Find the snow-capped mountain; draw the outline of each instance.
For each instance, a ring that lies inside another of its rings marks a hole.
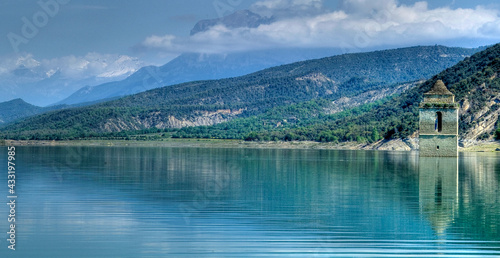
[[[83,57],[79,57],[71,56],[48,60],[37,60],[34,56],[28,54],[17,57],[8,58],[0,62],[0,87],[2,90],[0,97],[0,102],[18,98],[21,98],[30,103],[40,106],[45,106],[61,100],[83,87],[88,86],[93,86],[112,81],[120,80],[125,78],[137,71],[144,64],[137,59],[128,56],[118,55],[103,55],[95,53],[91,53]]]

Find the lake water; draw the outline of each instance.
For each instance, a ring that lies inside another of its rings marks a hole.
[[[3,234],[0,257],[284,257],[500,257],[500,155],[493,153],[461,153],[460,158],[419,158],[417,153],[397,152],[314,150],[283,150],[137,147],[18,147],[16,157],[16,188],[18,196],[16,210],[16,252],[8,249],[7,234]],[[8,205],[2,205],[0,216],[0,225],[4,233],[8,231]],[[6,201],[8,193],[6,171],[0,184],[0,190]],[[7,147],[0,149],[0,162],[5,169],[7,162]]]

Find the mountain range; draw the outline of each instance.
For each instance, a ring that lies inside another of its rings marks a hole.
[[[289,48],[287,49],[274,49],[216,54],[185,53],[177,57],[163,66],[149,66],[141,69],[123,80],[88,86],[82,88],[63,100],[57,102],[56,105],[65,104],[73,104],[103,100],[125,96],[160,87],[198,80],[210,80],[240,76],[271,67],[301,61],[320,58],[339,54],[343,50],[332,48],[313,48],[309,49],[299,48]],[[272,22],[273,18],[267,18],[247,10],[241,10],[224,17],[199,21],[193,28],[190,34],[194,35],[206,31],[212,27],[220,25],[230,28],[239,28],[243,27],[252,28]]]
[[[64,60],[37,60],[31,56],[20,56],[13,60],[12,67],[0,70],[0,86],[2,90],[0,101],[10,100],[20,98],[27,102],[41,106],[46,106],[58,101],[68,96],[77,90],[88,85],[97,85],[126,78],[142,66],[141,62],[135,59],[124,56],[103,56],[96,54],[90,54],[76,61],[77,57],[71,57],[72,61]],[[66,66],[68,62],[78,62],[78,67],[60,67],[57,62],[63,63]],[[98,75],[92,75],[89,73],[95,73]],[[95,70],[95,72],[90,72],[90,70]]]
[[[428,92],[437,80],[442,80],[453,94],[460,106],[459,115],[459,145],[465,147],[473,145],[479,140],[500,139],[500,79],[498,75],[500,71],[500,43],[468,58],[430,78],[422,83],[418,83],[399,94],[388,96],[370,103],[360,103],[355,98],[351,98],[349,109],[339,112],[335,109],[338,105],[338,101],[332,101],[325,98],[283,107],[277,107],[257,116],[235,120],[209,127],[200,127],[184,128],[176,132],[173,137],[186,137],[223,138],[227,136],[231,138],[244,138],[248,140],[307,140],[329,142],[345,142],[374,143],[368,146],[377,147],[380,141],[395,139],[404,139],[401,148],[412,149],[417,149],[419,107],[423,97],[423,92]],[[370,99],[373,93],[367,92],[356,96],[366,95],[364,100]],[[353,108],[353,104],[360,105]]]
[[[95,53],[91,53],[83,57],[65,57],[58,61],[50,60],[37,60],[31,55],[18,57],[7,71],[0,71],[0,85],[4,94],[0,97],[0,101],[21,98],[30,103],[40,106],[58,105],[65,104],[71,105],[81,103],[107,100],[141,92],[151,89],[190,81],[218,79],[239,76],[275,66],[300,61],[330,56],[341,53],[341,49],[296,49],[277,49],[216,54],[201,54],[196,51],[185,53],[161,66],[144,66],[142,62],[134,58],[126,56],[102,55]],[[247,10],[242,10],[221,18],[198,21],[194,26],[190,34],[201,33],[214,26],[221,25],[231,28],[248,27],[253,27],[270,22],[273,18],[266,18]]]
[[[267,50],[226,54],[207,54],[189,53],[183,54],[162,66],[150,66],[144,67],[128,77],[120,81],[110,82],[94,86],[87,86],[82,88],[66,98],[54,104],[56,105],[65,104],[75,104],[79,103],[110,99],[129,95],[160,87],[172,85],[191,81],[206,80],[235,77],[258,71],[266,68],[298,61],[317,58],[335,54],[339,50],[329,49],[307,49],[303,50],[295,49],[282,49],[278,50]]]
[[[366,103],[376,101],[395,93],[400,93],[418,84],[406,82],[428,78],[478,51],[478,49],[451,48],[440,46],[415,47],[355,54],[348,54],[278,66],[240,77],[216,80],[190,82],[151,90],[119,99],[85,107],[69,108],[38,115],[8,126],[1,130],[6,138],[63,139],[84,137],[106,133],[114,133],[134,130],[179,128],[193,126],[210,126],[230,121],[234,119],[251,119],[280,108],[291,107],[296,110],[324,103],[335,102],[365,94],[384,92],[384,96],[374,97]],[[331,108],[325,115],[334,113]],[[241,132],[247,132],[246,128],[241,128]]]

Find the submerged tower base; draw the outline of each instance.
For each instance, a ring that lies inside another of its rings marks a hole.
[[[423,157],[454,157],[458,156],[458,135],[419,135],[419,146],[420,148],[419,155]]]

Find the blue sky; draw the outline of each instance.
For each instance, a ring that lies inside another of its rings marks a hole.
[[[452,46],[475,47],[500,42],[500,4],[493,0],[416,1],[404,0],[219,0],[151,0],[143,1],[133,0],[5,0],[0,3],[0,74],[13,69],[20,64],[27,66],[47,66],[46,70],[65,69],[68,75],[89,76],[107,68],[112,75],[113,70],[129,66],[134,69],[147,64],[162,65],[181,53],[188,51],[204,53],[226,53],[240,51],[289,47],[305,47],[309,48],[328,47],[342,48],[350,52],[408,46],[443,44]],[[249,9],[262,15],[276,15],[275,22],[256,28],[242,28],[230,29],[220,26],[190,37],[189,33],[198,20],[215,18],[241,9]],[[120,61],[119,65],[108,65]]]

